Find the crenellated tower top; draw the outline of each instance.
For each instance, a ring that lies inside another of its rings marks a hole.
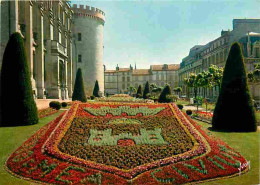
[[[75,16],[80,17],[90,17],[95,18],[101,20],[104,24],[105,20],[105,13],[101,10],[97,8],[88,6],[86,5],[87,6],[81,5],[79,5],[79,8],[77,4],[73,4],[72,9],[74,13]]]

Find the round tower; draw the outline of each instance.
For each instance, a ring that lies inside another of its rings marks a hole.
[[[82,69],[85,91],[88,96],[92,95],[94,86],[97,79],[99,83],[100,91],[104,92],[104,78],[103,55],[103,32],[105,20],[105,13],[97,8],[86,6],[80,5],[78,8],[75,3],[72,8],[74,15],[73,21],[74,45],[74,72],[76,74],[77,69],[80,68]],[[75,82],[75,74],[74,79]]]

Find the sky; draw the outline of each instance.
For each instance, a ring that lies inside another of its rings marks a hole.
[[[111,0],[102,1],[98,0],[89,1],[75,0],[71,4],[79,4],[92,6],[100,9],[104,11],[106,15],[106,21],[104,27],[104,63],[107,69],[115,69],[117,64],[121,67],[127,67],[136,65],[139,69],[144,68],[148,68],[153,64],[178,64],[189,54],[189,50],[195,45],[203,45],[219,37],[222,30],[232,30],[232,20],[235,18],[260,18],[260,0],[246,0],[242,1],[238,0],[181,0],[177,1],[173,0],[152,0],[137,0],[133,1]]]

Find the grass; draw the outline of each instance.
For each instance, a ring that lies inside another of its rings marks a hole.
[[[29,137],[43,126],[53,120],[65,110],[60,110],[60,111],[54,114],[41,119],[40,119],[38,124],[34,125],[27,126],[7,127],[0,127],[0,140],[2,144],[0,146],[0,184],[9,185],[23,185],[34,184],[30,182],[22,180],[13,176],[7,172],[4,168],[4,164],[7,159],[11,154],[13,152],[26,141]]]
[[[216,137],[219,138],[225,142],[231,147],[242,154],[251,164],[251,170],[247,173],[240,176],[238,176],[231,178],[220,180],[204,183],[203,184],[211,184],[217,185],[221,184],[232,185],[252,185],[259,184],[260,181],[259,176],[259,152],[260,136],[260,132],[242,133],[232,133],[222,132],[210,131],[209,129],[210,125],[206,123],[195,120],[196,121],[201,125],[206,132],[206,133],[211,134]]]

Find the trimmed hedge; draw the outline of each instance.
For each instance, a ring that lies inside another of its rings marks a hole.
[[[223,75],[223,78],[219,97],[215,108],[213,117],[212,122],[213,129],[226,131],[245,132],[252,131],[256,131],[257,127],[255,113],[252,101],[247,82],[247,78],[246,71],[241,49],[239,43],[234,43],[231,48],[226,63]]]
[[[140,85],[139,84],[138,89],[136,94],[136,98],[142,98],[142,86]]]
[[[177,104],[178,107],[181,111],[183,109],[183,105],[181,104]]]
[[[5,50],[3,58],[1,74],[1,101],[2,121],[1,125],[4,126],[27,125],[30,125],[38,123],[38,111],[34,100],[31,81],[31,76],[25,51],[23,38],[21,37],[20,33],[15,33],[11,35],[11,36]]]
[[[99,91],[100,87],[99,89],[99,84],[97,80],[96,79],[95,85],[93,91],[93,96],[98,97],[99,97]]]
[[[87,98],[86,97],[84,88],[84,84],[82,76],[81,68],[79,68],[77,72],[76,77],[74,88],[72,99],[74,101],[78,100],[79,101],[83,102],[87,102]]]
[[[143,94],[143,99],[148,99],[150,95],[150,88],[148,80],[145,85],[144,91]]]
[[[68,105],[68,103],[66,102],[62,102],[61,105],[63,107],[67,107]]]
[[[186,109],[186,114],[188,115],[192,115],[192,110],[188,109],[187,111]]]
[[[171,95],[171,88],[167,83],[160,95],[158,101],[160,103],[169,103],[167,102],[171,101],[170,97],[167,98],[168,95]]]
[[[50,109],[51,108],[55,108],[53,109],[59,110],[61,108],[62,104],[60,102],[56,101],[51,101],[49,104]],[[63,101],[63,103],[64,103],[64,102]]]

